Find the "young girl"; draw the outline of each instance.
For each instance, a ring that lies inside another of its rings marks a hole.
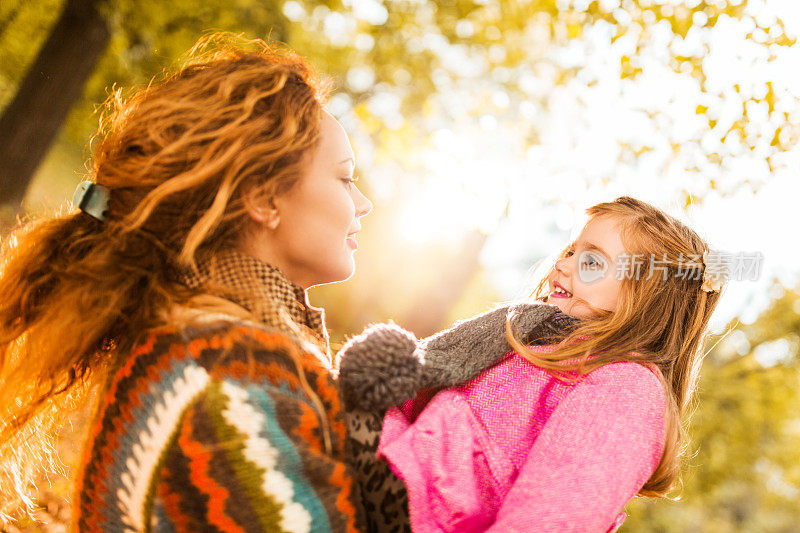
[[[589,220],[536,290],[538,299],[581,321],[564,332],[566,338],[554,344],[531,346],[531,339],[517,339],[509,326],[509,342],[517,352],[489,354],[482,350],[437,352],[430,363],[441,368],[444,358],[453,366],[486,367],[491,359],[501,361],[473,379],[430,396],[425,394],[385,412],[377,453],[407,489],[411,528],[415,531],[614,531],[624,520],[623,506],[636,495],[664,496],[676,481],[684,442],[681,424],[692,394],[702,356],[702,339],[722,288],[718,270],[699,261],[709,247],[687,226],[642,201],[624,197],[588,208]],[[398,391],[430,385],[427,354],[436,337],[413,346],[411,336],[396,327],[376,326],[351,341],[341,353],[341,383],[347,408],[376,411],[386,406],[380,397],[403,395]],[[403,529],[403,516],[380,517],[383,506],[372,493],[367,505],[373,530]],[[500,328],[486,329],[485,317],[459,326],[468,338],[498,337]],[[403,494],[386,482],[385,501],[402,500]],[[391,364],[381,363],[381,353],[388,353]],[[353,400],[353,389],[366,401]],[[381,485],[362,475],[374,487]]]

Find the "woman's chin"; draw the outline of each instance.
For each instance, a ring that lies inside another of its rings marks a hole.
[[[341,282],[349,280],[355,274],[355,265],[352,260],[348,263],[346,262],[338,267],[329,269],[328,271],[317,276],[317,280],[310,286],[317,286]]]

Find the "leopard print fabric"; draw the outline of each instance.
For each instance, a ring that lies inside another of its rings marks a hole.
[[[408,506],[408,495],[404,483],[393,474],[387,462],[376,457],[376,453],[382,429],[382,418],[375,414],[364,411],[356,410],[347,413],[348,436],[347,441],[347,460],[353,474],[354,487],[362,504],[366,523],[366,533],[411,533]]]

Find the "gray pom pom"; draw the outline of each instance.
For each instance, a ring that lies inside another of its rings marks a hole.
[[[399,405],[409,398],[413,397],[420,386],[422,363],[415,354],[416,340],[413,334],[393,324],[377,324],[368,328],[359,335],[352,338],[346,343],[337,355],[339,366],[339,387],[346,410],[358,409],[381,413],[393,405]]]

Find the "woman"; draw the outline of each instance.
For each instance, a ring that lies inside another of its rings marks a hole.
[[[100,392],[76,481],[74,518],[78,531],[154,530],[159,531],[351,531],[357,528],[350,481],[342,460],[345,432],[333,383],[323,312],[308,305],[306,288],[350,278],[360,220],[372,207],[354,184],[354,155],[341,125],[323,109],[327,92],[303,57],[262,43],[218,35],[201,39],[180,71],[124,98],[117,91],[101,128],[91,183],[83,183],[74,197],[79,210],[24,226],[7,243],[0,275],[0,355],[3,459],[15,466],[3,472],[3,492],[24,489],[23,464],[12,462],[22,442],[57,418],[63,400],[95,384]]]

